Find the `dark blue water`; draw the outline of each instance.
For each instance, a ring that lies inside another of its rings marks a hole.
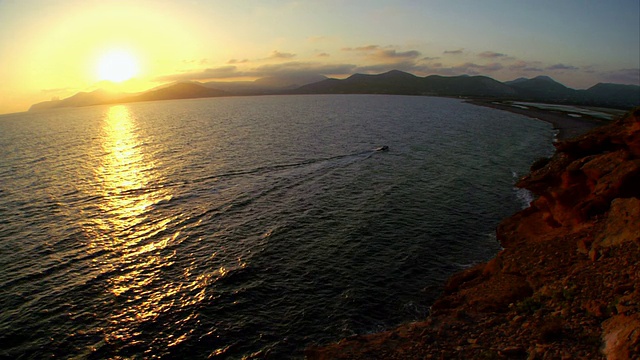
[[[0,357],[25,359],[60,358],[296,358],[307,345],[335,341],[345,336],[382,330],[398,324],[423,318],[447,275],[493,256],[499,249],[493,233],[499,220],[522,208],[527,194],[513,189],[514,178],[525,173],[533,160],[550,154],[553,134],[550,125],[516,115],[442,98],[391,96],[280,96],[168,101],[5,115],[0,120]],[[391,147],[389,152],[374,151],[383,144]]]

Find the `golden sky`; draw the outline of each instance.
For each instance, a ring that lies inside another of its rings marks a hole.
[[[472,1],[468,0],[381,1],[377,0],[261,1],[186,1],[0,0],[0,113],[24,111],[33,103],[108,86],[103,80],[124,80],[116,88],[129,92],[142,91],[168,82],[184,80],[207,81],[253,80],[264,76],[312,74],[343,78],[354,73],[378,73],[396,69],[420,75],[487,75],[502,81],[548,75],[572,88],[587,88],[599,82],[639,84],[640,80],[640,5],[637,0],[591,1],[566,0],[561,2],[544,0],[529,3],[507,0]]]

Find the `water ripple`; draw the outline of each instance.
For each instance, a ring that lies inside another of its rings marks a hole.
[[[0,330],[0,355],[15,358],[73,357],[80,358],[269,358],[298,357],[305,346],[381,329],[423,317],[443,280],[451,273],[493,255],[499,249],[491,233],[498,220],[521,207],[520,195],[512,189],[513,173],[524,173],[533,159],[548,154],[552,132],[544,124],[447,99],[420,97],[331,96],[295,97],[271,97],[196,100],[97,107],[23,115],[0,122]],[[381,145],[390,145],[390,152],[374,152]]]

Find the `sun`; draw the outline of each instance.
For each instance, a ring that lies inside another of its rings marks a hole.
[[[97,71],[98,79],[110,81],[118,83],[131,79],[139,73],[138,63],[135,57],[129,52],[122,50],[113,50],[104,54],[99,60],[97,66]]]

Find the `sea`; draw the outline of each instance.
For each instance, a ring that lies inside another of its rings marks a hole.
[[[352,335],[376,332],[425,318],[448,276],[494,256],[500,249],[494,231],[500,220],[526,207],[533,197],[513,184],[527,172],[532,161],[553,153],[554,132],[550,124],[503,111],[471,105],[459,99],[413,96],[359,95],[302,95],[194,99],[74,108],[0,115],[0,358],[15,359],[173,359],[302,359],[306,347],[333,342]]]

